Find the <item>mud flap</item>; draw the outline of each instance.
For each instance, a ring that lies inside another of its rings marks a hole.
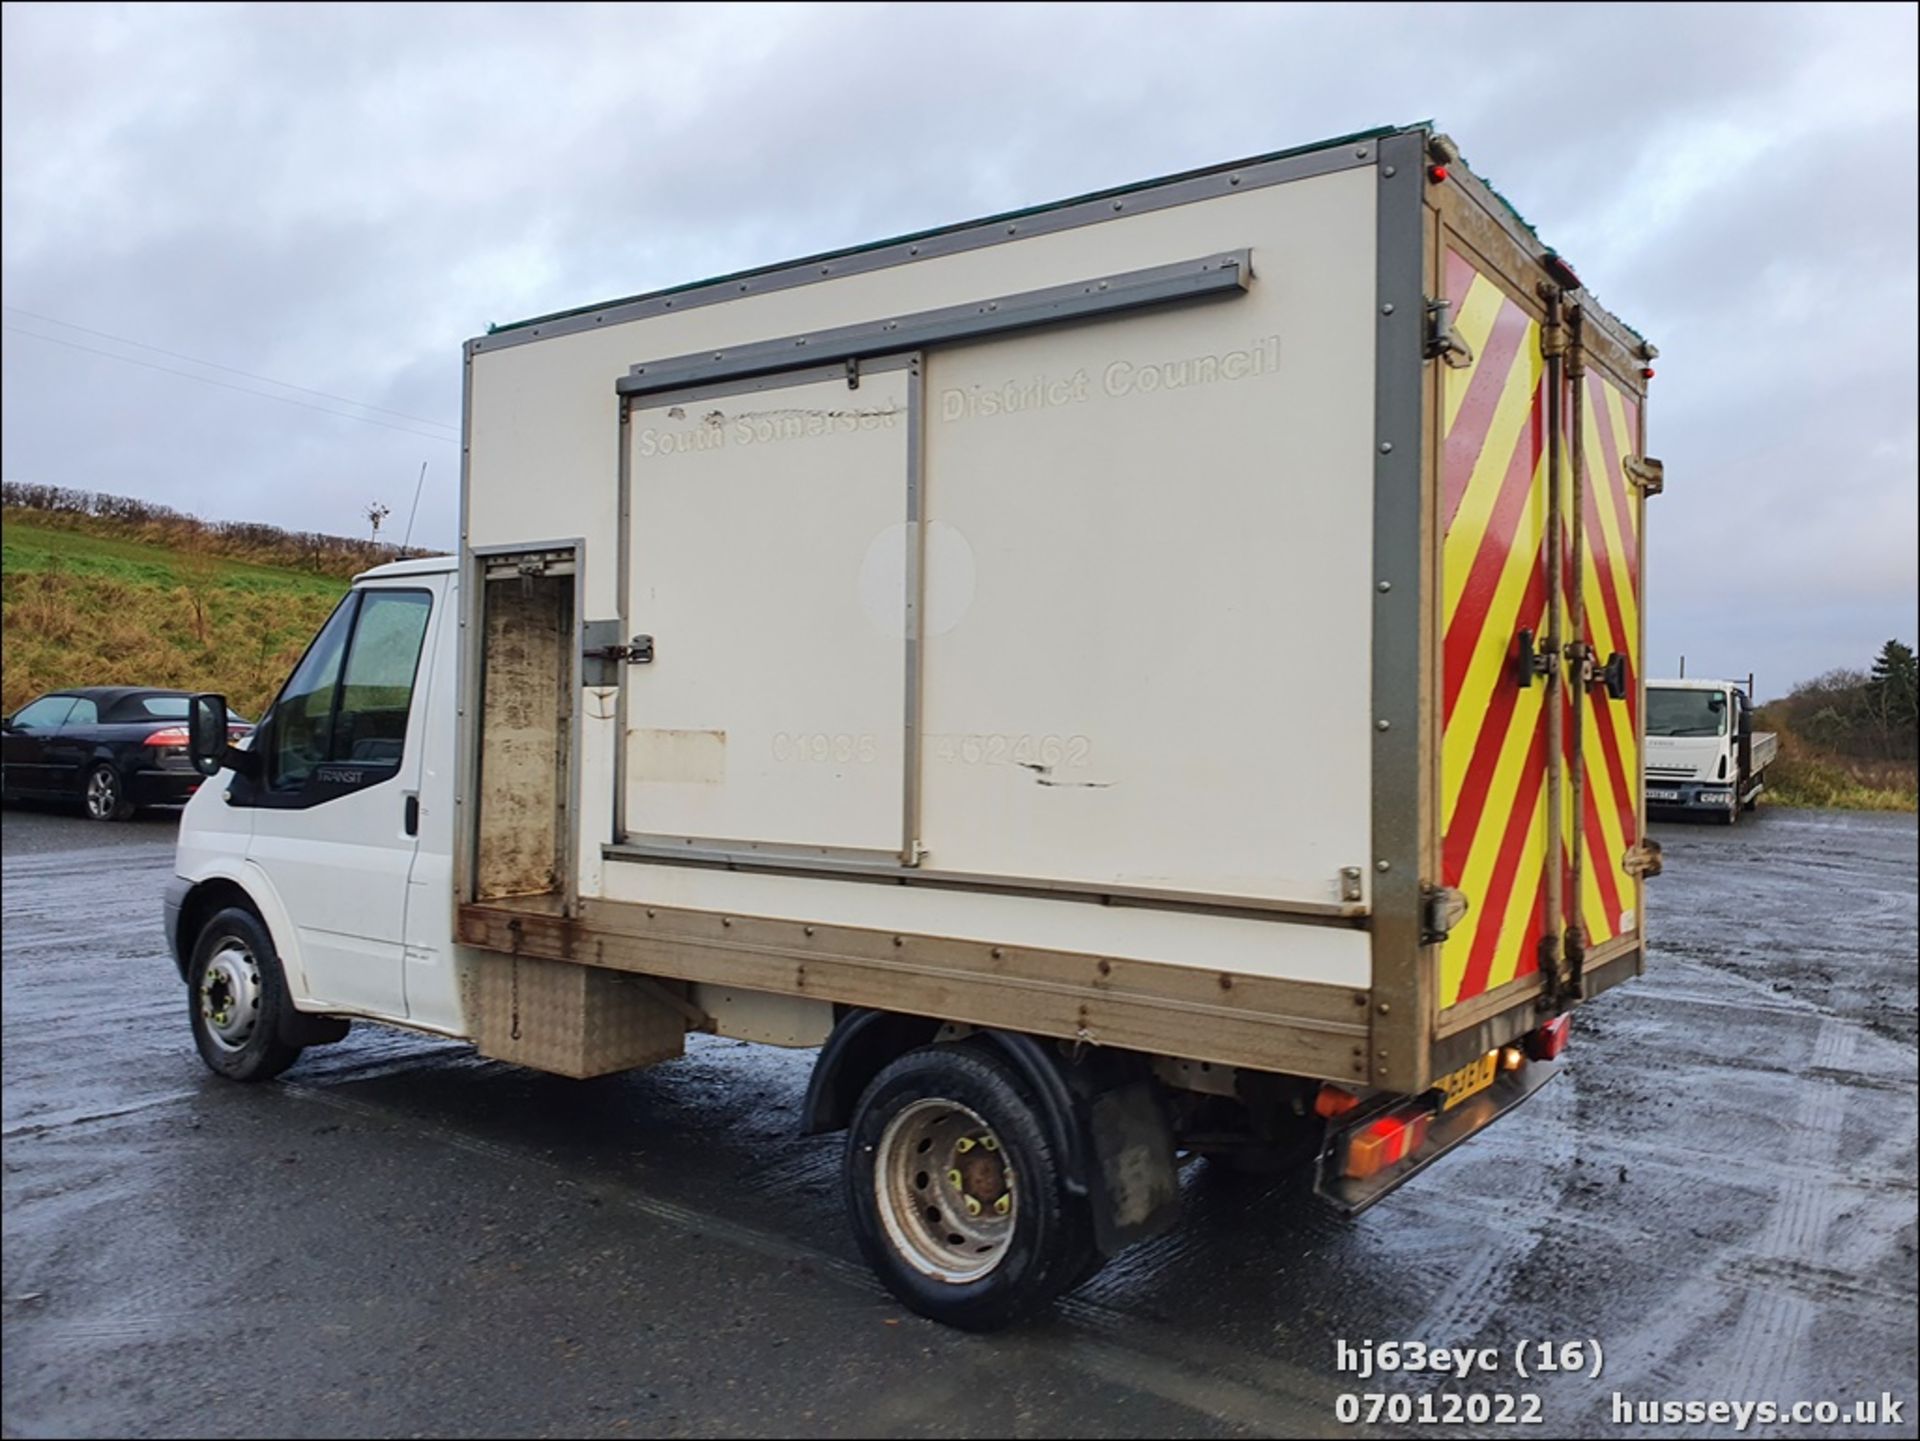
[[[1437,1091],[1420,1100],[1388,1095],[1359,1108],[1329,1128],[1316,1169],[1316,1194],[1348,1217],[1360,1213],[1432,1163],[1532,1097],[1566,1067],[1565,1059],[1532,1061],[1519,1070],[1500,1074],[1491,1086],[1448,1110],[1437,1110]],[[1432,1113],[1424,1142],[1412,1154],[1362,1179],[1344,1174],[1349,1143],[1356,1134],[1390,1116],[1402,1116],[1423,1106]]]
[[[337,1043],[348,1035],[351,1023],[346,1017],[300,1012],[288,1006],[282,1010],[277,1028],[281,1041],[302,1047],[313,1047]]]
[[[1099,1093],[1087,1105],[1088,1127],[1097,1163],[1089,1177],[1096,1245],[1105,1256],[1170,1228],[1178,1218],[1180,1197],[1171,1128],[1155,1088],[1144,1080]]]

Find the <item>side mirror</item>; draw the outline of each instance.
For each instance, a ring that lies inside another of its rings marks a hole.
[[[226,764],[229,750],[228,711],[225,697],[219,694],[205,693],[192,696],[189,705],[189,754],[195,769],[209,777],[215,774]]]
[[[1737,724],[1737,735],[1741,738],[1750,738],[1753,732],[1753,713],[1751,707],[1743,705],[1739,709]]]

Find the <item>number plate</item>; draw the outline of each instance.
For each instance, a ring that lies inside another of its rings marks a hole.
[[[1442,1110],[1450,1109],[1493,1083],[1496,1073],[1497,1053],[1490,1053],[1451,1074],[1441,1078],[1436,1084],[1443,1094]]]
[[[1676,802],[1680,799],[1678,791],[1659,789],[1647,789],[1645,798],[1650,802]]]

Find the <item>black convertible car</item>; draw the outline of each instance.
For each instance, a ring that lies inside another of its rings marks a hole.
[[[0,794],[7,800],[30,797],[79,801],[91,818],[102,821],[127,819],[141,806],[185,802],[203,780],[189,759],[187,721],[189,692],[133,687],[88,687],[41,696],[6,718],[0,740]],[[249,722],[229,713],[229,731],[236,739],[252,730]]]

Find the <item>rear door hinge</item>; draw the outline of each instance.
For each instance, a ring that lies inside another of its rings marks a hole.
[[[1427,327],[1424,354],[1427,359],[1441,358],[1449,368],[1466,368],[1473,363],[1474,353],[1470,345],[1451,328],[1451,301],[1446,299],[1431,299],[1426,302]]]
[[[1648,496],[1660,494],[1664,489],[1664,466],[1659,459],[1641,456],[1627,456],[1623,466],[1627,479]]]
[[[1421,945],[1440,944],[1447,940],[1451,932],[1465,917],[1470,909],[1470,901],[1466,894],[1456,888],[1427,884],[1422,886],[1422,928]]]

